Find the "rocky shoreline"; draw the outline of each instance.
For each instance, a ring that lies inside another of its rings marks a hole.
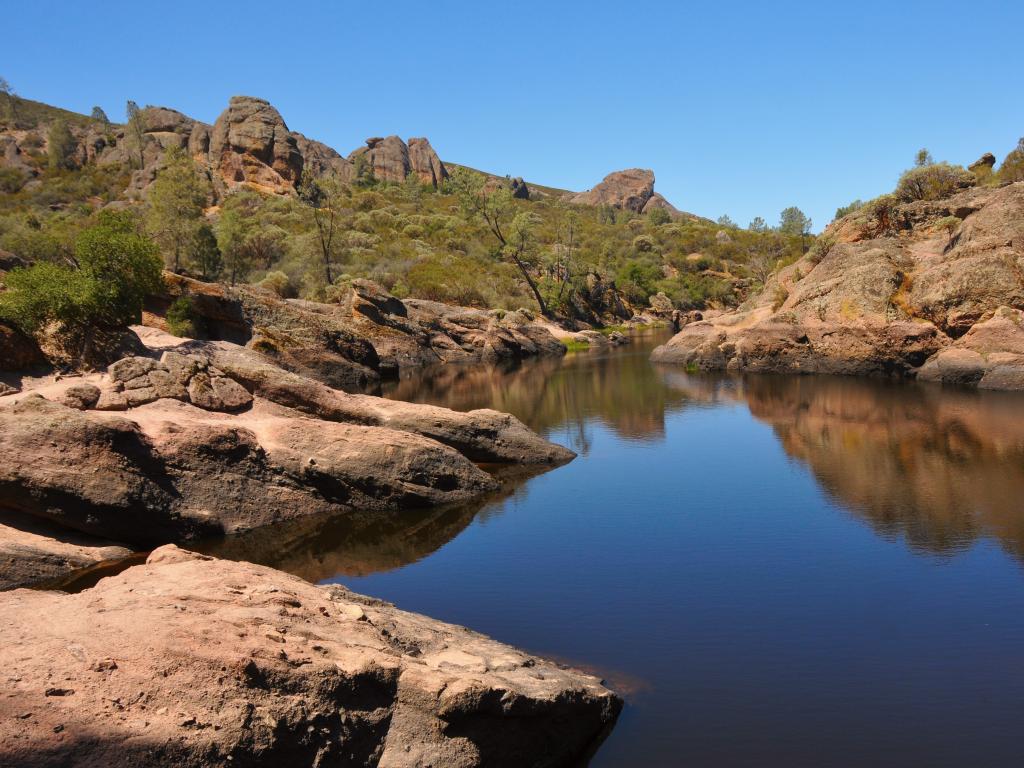
[[[565,347],[529,318],[400,302],[370,284],[358,285],[345,306],[279,301],[255,291],[170,280],[196,297],[210,332],[204,341],[170,336],[157,313],[130,333],[129,354],[89,374],[7,375],[8,391],[0,397],[0,633],[7,656],[7,690],[0,698],[0,756],[19,765],[249,765],[288,762],[315,765],[570,765],[595,746],[611,727],[623,702],[594,677],[538,659],[471,632],[332,587],[323,589],[272,568],[188,552],[173,545],[295,524],[347,519],[399,526],[401,518],[488,498],[502,483],[480,465],[543,469],[569,461],[575,454],[538,436],[515,417],[487,409],[461,412],[358,393],[383,372],[426,363],[515,359],[520,355],[563,354]],[[136,563],[155,546],[148,558],[73,595],[49,589],[117,562]]]
[[[808,255],[770,277],[761,293],[738,310],[687,325],[675,337],[652,353],[651,361],[678,364],[702,370],[902,376],[937,382],[1011,391],[1024,388],[1024,181],[1001,186],[968,189],[943,200],[902,203],[878,200],[831,224]]]
[[[263,566],[219,560],[167,546],[156,549],[146,562],[77,595],[24,589],[0,594],[0,626],[6,690],[0,699],[0,756],[19,766],[198,766],[221,765],[509,766],[574,764],[613,724],[622,702],[595,678],[528,655],[465,629],[406,612],[335,586],[323,588]]]

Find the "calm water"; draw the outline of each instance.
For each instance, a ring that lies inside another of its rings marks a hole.
[[[510,411],[547,436],[580,452],[571,464],[535,477],[508,477],[504,494],[469,508],[309,524],[226,541],[224,554],[267,562],[318,581],[337,581],[415,611],[472,627],[495,638],[596,671],[627,696],[627,707],[593,766],[1018,766],[1022,762],[1024,709],[1024,397],[880,382],[816,377],[697,377],[647,362],[653,338],[602,357],[586,353],[506,370],[448,368],[394,384],[387,396],[466,409],[485,406]]]

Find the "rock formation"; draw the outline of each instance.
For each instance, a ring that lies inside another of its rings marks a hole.
[[[436,189],[448,176],[448,172],[426,138],[410,138],[408,145],[397,136],[392,135],[385,138],[375,137],[366,140],[366,146],[353,151],[347,159],[355,168],[360,164],[365,164],[365,169],[379,180],[395,183],[402,183],[413,172],[423,183],[433,185]]]
[[[808,255],[770,278],[764,291],[737,311],[689,325],[652,355],[654,361],[680,363],[707,369],[901,375],[1005,389],[1023,389],[1021,311],[1024,306],[1024,183],[969,189],[943,200],[899,203],[883,198],[831,224]]]
[[[219,116],[210,133],[209,150],[209,161],[212,168],[229,187],[244,183],[269,192],[279,193],[294,189],[300,180],[303,168],[303,156],[299,151],[296,139],[289,131],[280,114],[265,100],[244,96],[235,96],[230,99],[229,107]]]
[[[255,287],[214,285],[167,274],[168,295],[152,299],[145,322],[165,328],[160,316],[177,296],[188,295],[210,338],[246,345],[271,357],[284,368],[342,389],[364,391],[374,385],[381,375],[394,376],[403,368],[446,362],[476,362],[564,354],[565,349],[545,328],[530,321],[516,323],[513,315],[506,318],[499,312],[449,306],[435,302],[410,300],[404,303],[371,281],[354,279],[347,294],[334,304],[282,299]]]
[[[629,210],[640,214],[653,195],[655,178],[653,171],[644,169],[628,169],[607,174],[603,181],[590,190],[571,197],[573,203],[597,206],[605,205],[624,210]]]
[[[388,766],[567,766],[576,764],[613,724],[622,702],[596,678],[538,659],[470,631],[403,611],[337,586],[319,587],[263,566],[212,559],[168,546],[156,550],[146,561],[79,594],[18,590],[0,595],[0,644],[7,687],[0,701],[0,762],[27,768],[64,765],[99,766],[301,765]]]

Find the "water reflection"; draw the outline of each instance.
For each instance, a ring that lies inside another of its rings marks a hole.
[[[663,342],[670,334],[656,331],[634,337],[630,346],[605,352],[572,353],[563,358],[534,360],[495,366],[440,366],[385,385],[383,395],[393,399],[435,404],[463,411],[478,408],[491,408],[515,414],[535,430],[563,440],[579,454],[586,455],[590,448],[592,428],[596,424],[606,425],[623,438],[649,440],[665,436],[665,413],[681,406],[687,399],[687,393],[666,386],[653,372],[648,357],[654,346]]]
[[[515,494],[524,493],[525,481],[538,472],[536,468],[495,468],[492,473],[503,483],[500,491],[469,503],[437,508],[394,511],[351,512],[343,514],[300,519],[235,535],[191,543],[188,548],[221,558],[246,561],[273,567],[315,582],[338,576],[358,577],[399,568],[413,563],[431,554],[458,535],[479,515],[481,519],[500,514],[506,501]]]
[[[817,482],[837,503],[887,538],[903,538],[914,550],[949,555],[991,535],[1016,557],[1024,560],[1024,422],[1020,395],[978,392],[894,382],[836,377],[690,375],[677,367],[651,366],[648,353],[661,336],[639,337],[631,347],[600,354],[573,354],[565,358],[494,367],[446,366],[389,384],[384,394],[392,398],[436,404],[460,410],[488,407],[514,413],[531,427],[576,449],[586,461],[594,429],[602,425],[628,441],[664,441],[667,417],[689,408],[743,405],[758,420],[771,426],[786,454],[808,467]],[[390,513],[354,513],[340,517],[305,520],[201,544],[202,550],[219,556],[268,564],[316,582],[336,576],[363,576],[404,567],[429,555],[460,534],[476,517],[501,514],[510,495],[523,492],[531,474],[505,468],[501,493],[455,508]],[[658,480],[637,478],[639,484]]]

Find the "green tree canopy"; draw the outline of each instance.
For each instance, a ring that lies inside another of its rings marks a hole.
[[[148,193],[146,216],[146,229],[159,245],[169,267],[176,272],[181,271],[183,258],[188,256],[190,246],[202,222],[203,210],[208,198],[208,186],[197,170],[194,162],[181,148],[172,146],[166,151],[163,168],[159,172]]]
[[[64,120],[56,120],[51,125],[48,132],[47,145],[48,165],[51,170],[61,170],[73,168],[75,164],[75,152],[77,148],[77,142]]]
[[[71,335],[84,333],[90,327],[116,328],[139,322],[145,296],[160,289],[162,285],[161,267],[155,244],[136,233],[132,216],[125,212],[100,212],[96,224],[80,233],[75,246],[76,267],[44,262],[12,271],[5,278],[7,290],[0,294],[0,316],[32,335],[51,322],[60,323]]]

